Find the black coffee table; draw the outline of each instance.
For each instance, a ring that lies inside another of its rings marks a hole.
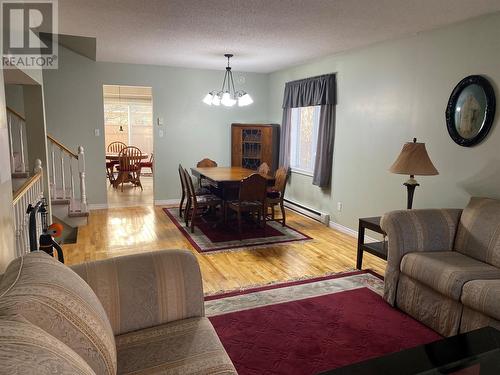
[[[500,331],[490,327],[486,327],[466,333],[395,353],[357,363],[322,373],[321,375],[380,375],[436,375],[440,374],[461,375],[500,375]]]

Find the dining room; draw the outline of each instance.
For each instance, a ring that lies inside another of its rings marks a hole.
[[[152,204],[154,199],[154,163],[153,140],[153,103],[151,87],[114,85],[103,85],[103,96],[106,164],[107,195],[108,207],[125,207],[146,204]]]

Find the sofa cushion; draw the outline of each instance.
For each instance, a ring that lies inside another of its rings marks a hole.
[[[209,320],[203,317],[180,320],[149,328],[116,336],[118,363],[118,374],[146,374],[150,375],[159,374],[165,375],[176,374],[195,374],[199,375],[208,374],[237,374],[216,333]]]
[[[113,333],[105,312],[102,306],[91,288],[72,270],[43,252],[34,252],[13,260],[9,265],[0,283],[0,313],[4,314],[19,315],[34,325],[42,329],[55,338],[61,341],[83,358],[96,374],[103,375],[116,374],[116,351]]]
[[[485,314],[497,320],[500,320],[500,280],[475,280],[468,282],[464,285],[461,300],[463,304],[475,310]]]
[[[472,198],[467,206],[463,211],[460,220],[454,247],[455,250],[474,258],[498,267],[500,267],[500,200],[485,198]]]
[[[458,301],[462,292],[462,288],[465,283],[471,280],[482,279],[500,279],[500,269],[453,251],[445,251],[441,252],[415,252],[406,254],[402,259],[401,264],[401,272],[448,297]]]
[[[30,322],[18,315],[0,316],[0,361],[1,365],[0,374],[33,374],[42,375],[63,374],[86,375],[97,375],[84,360],[66,345],[52,336],[42,329],[30,323]]]

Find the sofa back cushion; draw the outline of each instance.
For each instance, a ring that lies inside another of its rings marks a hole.
[[[114,338],[109,321],[103,308],[93,291],[76,273],[53,258],[42,252],[35,252],[13,260],[9,265],[0,283],[0,315],[19,315],[35,326],[43,330],[66,345],[82,358],[96,374],[109,375],[116,375],[116,350]]]
[[[0,362],[1,366],[0,371],[1,374],[32,374],[43,375],[62,374],[85,375],[97,375],[83,359],[66,345],[52,336],[42,329],[34,325],[19,315],[10,315],[0,316]]]
[[[477,198],[473,197],[462,213],[459,224],[454,246],[455,250],[474,258],[498,267],[500,267],[500,200],[485,198]]]

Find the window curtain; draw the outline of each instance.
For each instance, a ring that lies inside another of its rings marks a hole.
[[[291,114],[291,108],[314,106],[321,106],[318,134],[318,140],[314,171],[313,176],[313,184],[322,188],[326,188],[330,185],[333,160],[333,153],[335,126],[336,82],[335,74],[328,74],[286,83],[285,87],[283,103],[283,118],[281,130],[280,147],[280,164],[288,167],[290,162]]]

